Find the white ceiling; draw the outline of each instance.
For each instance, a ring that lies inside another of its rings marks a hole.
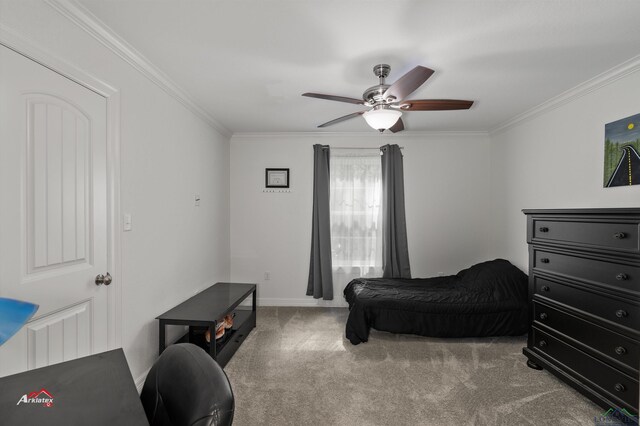
[[[434,69],[435,73],[410,99],[446,98],[475,100],[475,104],[470,111],[427,112],[406,112],[403,117],[407,131],[487,131],[559,94],[627,60],[640,54],[640,1],[634,0],[334,0],[193,0],[189,1],[161,0],[77,0],[82,5],[152,62],[222,125],[233,132],[312,132],[318,124],[363,109],[357,105],[300,97],[306,91],[360,98],[365,88],[378,84],[371,67],[384,62],[392,66],[390,83],[418,64]],[[323,129],[329,132],[373,132],[360,117]]]

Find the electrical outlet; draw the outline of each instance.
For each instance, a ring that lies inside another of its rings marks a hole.
[[[265,271],[264,274],[264,280],[266,281],[270,280],[270,273],[269,271]]]

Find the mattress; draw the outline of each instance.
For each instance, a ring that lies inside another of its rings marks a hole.
[[[521,335],[528,331],[528,276],[506,260],[497,259],[477,264],[454,275],[441,277],[410,279],[359,278],[351,281],[343,291],[350,310],[346,326],[346,336],[353,345],[368,341],[370,328],[383,331],[438,337],[465,337]]]

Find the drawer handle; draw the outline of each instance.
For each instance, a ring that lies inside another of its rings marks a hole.
[[[543,312],[543,314],[542,312],[539,317],[541,320],[545,320],[549,317],[548,316],[547,314]]]
[[[624,392],[626,389],[626,388],[623,384],[619,383],[616,383],[614,387],[616,391],[620,392]]]
[[[616,317],[620,318],[624,318],[628,316],[628,314],[625,310],[619,309],[621,310],[617,310],[615,314],[616,314]]]
[[[543,348],[547,346],[547,342],[545,340],[541,340],[539,343],[539,345],[542,349]]]
[[[627,274],[623,273],[620,273],[616,275],[616,279],[620,281],[623,281],[628,279],[629,278]]]
[[[541,258],[540,261],[542,263],[548,263],[550,262],[549,258]]]
[[[551,291],[550,290],[550,287],[546,285],[542,287],[542,291],[547,292]]]
[[[623,232],[618,232],[613,235],[614,238],[618,239],[622,239],[626,238],[626,234]]]
[[[622,347],[623,346],[619,346],[615,348],[615,351],[617,355],[623,355],[627,353],[627,352],[626,348]]]
[[[547,227],[540,227],[539,230],[540,232],[545,233],[549,231],[549,228]]]

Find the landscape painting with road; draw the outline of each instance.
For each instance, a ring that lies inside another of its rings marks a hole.
[[[635,185],[640,184],[640,113],[632,116],[606,124],[605,129],[604,164],[604,187],[609,187]]]

